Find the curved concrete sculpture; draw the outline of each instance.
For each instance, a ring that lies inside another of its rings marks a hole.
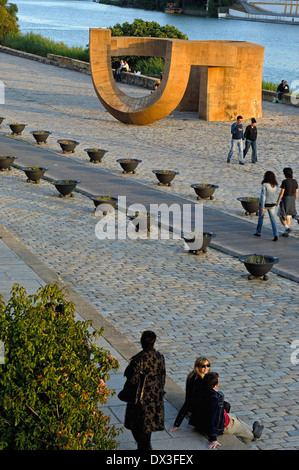
[[[245,119],[262,117],[262,74],[264,47],[252,43],[227,41],[189,41],[172,39],[129,37],[111,37],[110,29],[90,29],[90,60],[93,83],[98,97],[105,108],[119,121],[138,125],[147,125],[168,116],[175,108],[181,111],[198,111],[200,119],[211,121],[223,121],[234,120],[239,113]],[[127,95],[120,90],[113,77],[111,63],[111,56],[131,56],[165,57],[165,69],[163,78],[157,90],[147,96],[136,98]]]

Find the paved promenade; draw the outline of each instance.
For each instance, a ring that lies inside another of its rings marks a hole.
[[[23,284],[34,291],[42,282],[48,282],[56,276],[71,288],[79,314],[84,318],[93,318],[96,327],[105,324],[104,338],[121,361],[121,372],[111,379],[119,389],[125,363],[139,346],[140,333],[149,327],[158,333],[158,349],[165,355],[168,374],[166,430],[171,425],[177,409],[182,402],[185,378],[198,355],[204,354],[211,359],[212,369],[220,374],[221,387],[234,412],[248,422],[258,419],[264,423],[265,431],[262,439],[246,447],[252,449],[299,449],[298,404],[298,365],[291,363],[292,341],[299,339],[297,270],[299,225],[293,222],[293,235],[274,244],[267,219],[261,240],[253,238],[256,216],[245,217],[237,197],[259,195],[263,172],[271,167],[281,182],[283,166],[292,166],[298,176],[298,110],[290,106],[279,107],[265,102],[264,118],[259,121],[259,163],[253,166],[248,159],[244,168],[237,164],[237,157],[227,166],[226,157],[229,146],[229,124],[200,122],[193,113],[176,113],[160,122],[144,128],[119,124],[102,108],[94,93],[90,77],[0,53],[0,79],[5,83],[5,102],[0,112],[6,118],[0,130],[0,153],[11,148],[17,149],[18,165],[27,164],[29,158],[53,158],[47,177],[54,177],[67,168],[74,172],[66,178],[77,178],[77,170],[89,175],[74,198],[60,199],[56,190],[46,179],[38,185],[24,183],[26,178],[20,169],[2,173],[0,178],[2,242],[0,248],[5,257],[24,262],[20,268],[9,262],[1,270],[1,290],[7,297],[9,288],[24,269],[30,278],[22,277]],[[216,230],[215,249],[209,248],[207,255],[193,256],[184,251],[182,240],[98,240],[93,233],[97,222],[92,203],[83,191],[102,194],[107,183],[111,190],[121,187],[129,196],[155,194],[160,200],[194,202],[195,196],[189,184],[202,181],[219,184],[215,199],[204,203],[210,227],[219,219],[221,230]],[[282,261],[276,266],[282,273],[271,272],[267,282],[259,280],[249,282],[243,266],[233,254],[250,252],[253,247],[278,256]],[[184,429],[173,434],[163,431],[164,440],[156,436],[153,448],[179,449],[179,441],[184,449],[206,448],[207,442],[186,425]],[[171,188],[158,187],[151,170],[162,166],[180,171]],[[121,157],[138,157],[143,161],[135,176],[122,175],[116,159]],[[84,148],[99,146],[108,150],[101,166],[89,163]],[[74,154],[63,156],[57,143],[58,138],[73,138],[81,143]],[[42,128],[52,131],[47,144],[40,149],[35,143],[29,131]],[[10,137],[7,123],[16,121],[28,123],[21,137]],[[109,408],[116,423],[122,423],[124,406],[114,401]],[[121,448],[134,449],[134,443],[126,432]],[[121,86],[130,93],[139,94],[148,92]],[[239,227],[243,237],[235,237],[234,224]],[[237,444],[235,440],[223,446],[228,448]]]

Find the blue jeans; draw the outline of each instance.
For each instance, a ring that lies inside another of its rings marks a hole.
[[[266,209],[268,212],[272,227],[273,234],[274,236],[278,236],[278,231],[276,223],[275,214],[276,205],[272,207],[266,208]],[[266,211],[261,211],[262,207],[260,205],[259,207],[259,213],[258,222],[257,226],[256,231],[257,234],[261,234],[262,227],[264,218],[264,215]]]
[[[239,162],[243,162],[243,143],[242,139],[232,139],[231,143],[231,147],[228,156],[228,160],[231,160],[231,158],[235,149],[235,147],[237,147],[239,155]]]
[[[256,141],[250,141],[246,140],[245,148],[244,151],[243,155],[245,159],[245,157],[251,145],[252,149],[252,157],[251,155],[252,163],[258,162],[257,161],[257,156]]]

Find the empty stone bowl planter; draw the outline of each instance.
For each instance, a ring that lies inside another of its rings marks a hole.
[[[0,171],[2,171],[7,170],[5,169],[11,170],[11,167],[14,162],[14,161],[17,157],[10,155],[12,156],[0,156]]]
[[[141,160],[136,159],[124,158],[122,159],[118,159],[117,161],[123,169],[123,174],[135,174],[135,170],[137,167],[140,162],[141,164]]]
[[[206,253],[212,238],[216,236],[214,233],[210,232],[202,232],[204,233],[198,235],[194,233],[189,234],[182,237],[184,240],[186,244],[189,249],[189,253],[198,254],[201,252]]]
[[[248,255],[243,255],[239,257],[239,260],[244,263],[246,268],[249,273],[248,278],[249,280],[262,277],[264,281],[268,279],[267,273],[272,269],[273,265],[279,262],[279,259],[275,257],[267,255],[250,254]]]
[[[24,129],[27,124],[15,123],[11,123],[13,124],[9,124],[10,129],[11,127],[12,135],[21,135]]]
[[[51,182],[55,186],[59,193],[59,197],[65,197],[69,196],[70,197],[74,197],[73,192],[76,187],[80,182],[81,181],[75,180],[56,180]]]
[[[58,141],[56,142],[60,145],[63,152],[64,153],[73,153],[75,152],[75,148],[78,144],[79,146],[79,142],[73,140],[65,139],[56,140]]]
[[[48,137],[51,133],[50,131],[40,130],[36,130],[30,132],[33,136],[38,144],[46,143],[46,141]]]
[[[158,185],[162,185],[171,186],[172,184],[172,182],[176,175],[179,174],[178,172],[170,170],[152,170],[153,172],[156,176],[159,182],[158,181]]]
[[[91,148],[89,149],[85,149],[90,159],[90,162],[97,163],[102,161],[102,159],[107,152],[108,151],[103,149],[97,148]]]
[[[25,166],[24,171],[28,179],[27,178],[27,182],[33,182],[36,184],[38,184],[46,171],[48,170],[47,168],[39,167],[26,167]]]
[[[245,215],[255,214],[258,215],[259,206],[260,198],[256,197],[241,197],[236,199],[241,202],[241,204],[245,211]]]
[[[213,192],[220,186],[212,184],[208,184],[202,183],[204,184],[192,184],[191,186],[194,190],[197,196],[197,199],[214,199]]]

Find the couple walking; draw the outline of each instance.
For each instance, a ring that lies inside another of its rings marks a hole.
[[[291,168],[284,168],[283,172],[285,177],[281,184],[279,195],[277,199],[277,191],[278,185],[275,174],[271,171],[267,171],[264,176],[262,183],[262,187],[259,208],[259,216],[255,236],[260,237],[265,213],[267,209],[270,218],[273,234],[274,236],[273,241],[278,241],[278,231],[275,216],[276,208],[279,204],[277,215],[285,229],[285,230],[282,236],[287,237],[291,231],[291,218],[296,215],[296,205],[298,194],[298,183],[293,177],[293,172]]]
[[[239,157],[239,164],[244,165],[244,159],[251,146],[252,148],[252,155],[251,159],[252,163],[257,163],[257,153],[256,144],[257,136],[256,119],[254,118],[251,119],[251,124],[247,126],[244,134],[243,129],[243,123],[242,125],[243,117],[241,116],[237,116],[237,121],[232,124],[231,129],[232,138],[231,141],[231,147],[227,159],[227,163],[230,163],[233,154],[235,149],[237,148]],[[243,145],[245,139],[245,148],[243,151]]]

